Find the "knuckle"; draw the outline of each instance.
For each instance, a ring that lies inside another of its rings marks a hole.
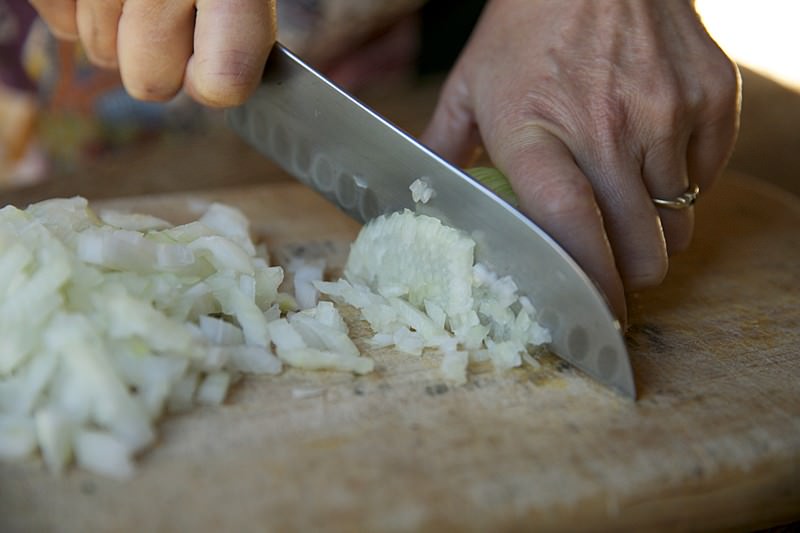
[[[711,86],[709,90],[710,107],[718,114],[726,114],[738,108],[741,88],[741,83],[738,68],[733,62],[726,60],[714,71],[711,80]]]
[[[648,138],[652,143],[673,142],[676,137],[689,126],[691,121],[693,96],[685,91],[677,82],[673,80],[661,84],[649,94],[644,94],[637,103],[638,108],[636,125],[644,132],[649,134]]]
[[[691,94],[687,94],[680,86],[677,82],[672,81],[670,82],[662,83],[652,95],[646,96],[649,102],[648,106],[652,111],[654,118],[667,122],[668,127],[672,127],[680,122],[689,110],[693,97]]]
[[[589,214],[593,215],[597,213],[598,209],[591,184],[586,179],[556,179],[531,186],[530,195],[530,200],[536,207],[537,215],[549,219],[575,219],[584,218]]]
[[[561,138],[569,138],[575,136],[578,121],[564,98],[558,96],[549,91],[541,90],[531,90],[519,97],[513,93],[498,99],[487,118],[493,129],[498,132],[511,130],[510,139],[519,136],[524,137],[533,130],[532,126],[547,127],[547,129],[556,130],[557,136]],[[476,113],[487,113],[481,106],[476,106]]]
[[[739,107],[741,88],[741,80],[737,65],[721,52],[704,65],[701,76],[693,87],[692,94],[692,106],[699,114],[701,121],[716,121],[736,113]]]
[[[740,81],[739,71],[736,63],[729,59],[724,53],[720,52],[720,56],[707,67],[708,75],[708,79],[712,81],[718,88],[726,88],[733,91],[739,85]]]
[[[442,114],[442,118],[446,121],[453,124],[459,124],[463,123],[470,113],[465,104],[469,98],[469,92],[463,78],[456,73],[448,78],[442,90],[439,100],[439,107],[438,111]]]

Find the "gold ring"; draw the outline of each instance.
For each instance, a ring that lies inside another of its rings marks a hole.
[[[682,209],[690,207],[695,203],[699,194],[700,190],[699,186],[692,183],[686,191],[676,198],[668,200],[655,198],[652,199],[657,206],[673,209]]]

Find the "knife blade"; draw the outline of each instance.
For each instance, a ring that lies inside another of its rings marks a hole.
[[[603,384],[632,399],[637,395],[629,358],[620,326],[599,290],[576,263],[551,237],[509,204],[333,84],[278,43],[269,55],[261,85],[243,105],[226,111],[228,124],[253,147],[362,223],[377,216],[406,208],[431,215],[471,235],[476,240],[475,257],[501,276],[512,275],[521,293],[529,297],[539,312],[538,320],[551,331],[550,350]],[[415,206],[408,188],[417,178],[424,178],[436,193],[425,205]]]

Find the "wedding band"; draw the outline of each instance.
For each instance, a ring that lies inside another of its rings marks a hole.
[[[692,183],[686,191],[676,198],[667,200],[656,198],[651,199],[657,206],[673,209],[682,209],[690,207],[695,203],[699,194],[700,190],[698,185]]]

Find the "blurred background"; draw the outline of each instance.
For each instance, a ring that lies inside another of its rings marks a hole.
[[[0,203],[23,203],[47,197],[80,194],[93,198],[257,183],[277,172],[227,130],[218,111],[204,110],[181,95],[167,104],[140,103],[126,96],[116,73],[94,68],[87,62],[77,44],[54,41],[25,0],[0,0]],[[438,87],[465,42],[484,4],[483,0],[388,0],[380,3],[363,0],[279,0],[280,40],[411,134],[420,133],[435,103]],[[744,86],[741,134],[729,168],[766,179],[800,195],[800,36],[795,27],[800,17],[800,2],[793,0],[696,0],[696,7],[709,31],[725,51],[741,65]]]

